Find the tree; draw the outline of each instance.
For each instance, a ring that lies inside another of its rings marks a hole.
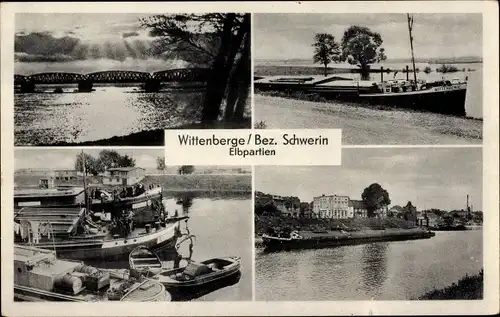
[[[99,171],[104,171],[114,167],[135,167],[135,160],[127,155],[121,156],[117,151],[113,150],[103,150],[99,152],[99,155],[95,163],[99,166]]]
[[[386,60],[385,50],[381,46],[383,42],[380,34],[372,31],[368,27],[352,26],[345,31],[341,41],[342,55],[342,60],[347,62],[352,65],[356,65],[360,67],[361,75],[364,78],[369,77],[370,64]]]
[[[166,166],[165,161],[165,157],[157,157],[156,162],[157,160],[157,170],[163,171],[164,169],[165,171]]]
[[[321,63],[324,67],[324,72],[325,78],[327,75],[327,67],[329,63],[335,62],[339,62],[341,59],[341,54],[339,44],[335,41],[335,37],[333,35],[325,33],[319,33],[314,35],[314,41],[313,45],[314,49],[313,62],[316,63]]]
[[[382,207],[387,206],[392,202],[389,197],[389,193],[384,189],[378,183],[374,183],[369,186],[365,188],[361,196],[364,203],[367,209],[368,217],[373,217],[375,211]]]
[[[85,171],[87,175],[88,174],[91,174],[95,176],[104,171],[100,165],[94,157],[88,154],[81,152],[77,154],[75,164],[75,170],[82,173]],[[85,163],[85,170],[84,168],[84,161]]]
[[[97,163],[100,165],[103,170],[106,170],[113,167],[119,167],[119,163],[121,158],[121,156],[117,151],[111,150],[103,150],[99,152],[99,155],[97,159]]]
[[[131,157],[127,156],[129,155],[123,155],[125,156],[121,156],[119,161],[118,163],[118,167],[134,167],[135,165],[135,160]]]
[[[186,174],[191,174],[193,173],[195,169],[193,165],[183,165],[178,169],[178,173],[181,175]]]
[[[416,219],[416,215],[417,209],[412,204],[409,200],[405,207],[403,207],[404,212],[403,215],[404,219],[408,221],[413,221]]]
[[[228,80],[241,59],[249,59],[250,46],[249,41],[244,41],[245,37],[249,38],[250,28],[250,14],[222,13],[211,13],[209,14],[181,14],[157,15],[141,20],[141,24],[145,27],[151,29],[150,34],[160,38],[154,43],[155,50],[159,50],[167,57],[177,57],[193,64],[205,63],[209,68],[207,75],[207,84],[203,102],[202,115],[202,123],[212,123],[218,120],[223,100],[227,96]],[[230,108],[231,121],[242,120],[242,113],[231,110],[235,108],[235,104],[239,98],[233,98],[230,103],[226,102],[226,108]],[[250,77],[250,63],[246,64],[244,76]],[[237,72],[237,76],[241,76],[241,72]]]

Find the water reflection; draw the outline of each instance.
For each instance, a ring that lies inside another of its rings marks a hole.
[[[377,295],[381,286],[382,286],[387,278],[387,255],[388,243],[373,243],[364,245],[362,249],[361,257],[362,267],[361,265],[362,279],[363,283],[361,288],[369,294]]]
[[[256,278],[255,283],[256,299],[269,301],[276,300],[314,301],[331,300],[409,300],[417,298],[432,289],[447,287],[467,274],[476,274],[482,267],[482,230],[471,230],[469,231],[439,232],[431,239],[403,241],[347,246],[329,249],[307,250],[267,253],[257,248],[255,263]]]
[[[30,145],[53,144],[59,142],[79,142],[92,141],[110,138],[114,136],[123,136],[142,131],[175,127],[197,122],[201,113],[203,93],[194,91],[169,91],[154,93],[147,93],[135,92],[133,87],[97,87],[95,92],[87,93],[70,93],[58,94],[50,93],[14,94],[15,145]]]
[[[175,248],[166,249],[156,252],[162,263],[162,267],[166,269],[183,268],[191,261],[199,262],[220,257],[237,256],[241,257],[241,267],[240,272],[213,282],[197,286],[189,290],[177,290],[169,289],[173,301],[186,301],[195,300],[200,301],[223,300],[252,300],[252,270],[251,217],[251,199],[215,199],[199,198],[191,193],[179,193],[174,197],[162,200],[169,212],[169,216],[173,216],[177,208],[178,217],[184,214],[189,214],[189,220],[182,222],[180,227],[182,235],[177,241]],[[98,267],[118,269],[129,269],[128,254],[123,260],[108,262],[104,260],[95,261],[87,264]]]

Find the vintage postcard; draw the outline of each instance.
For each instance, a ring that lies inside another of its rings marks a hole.
[[[2,315],[11,316],[169,316],[414,315],[495,314],[499,313],[499,190],[498,3],[483,1],[361,1],[289,2],[145,2],[1,3],[1,148]]]

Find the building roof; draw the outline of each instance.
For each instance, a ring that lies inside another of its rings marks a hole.
[[[122,171],[126,172],[138,169],[140,169],[144,170],[144,168],[138,167],[119,167],[115,168],[109,168],[108,171]]]

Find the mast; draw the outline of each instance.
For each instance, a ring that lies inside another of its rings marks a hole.
[[[411,51],[412,63],[414,78],[414,84],[416,87],[417,83],[417,79],[416,72],[414,55],[413,44],[413,38],[412,34],[413,26],[413,21],[414,23],[413,17],[410,17],[410,14],[407,14],[408,25],[409,33],[410,45]]]
[[[89,199],[87,190],[86,177],[87,172],[86,171],[86,160],[85,155],[83,149],[82,150],[82,154],[83,172],[83,176],[84,194],[85,204],[86,212],[88,212],[90,208],[89,203]]]

